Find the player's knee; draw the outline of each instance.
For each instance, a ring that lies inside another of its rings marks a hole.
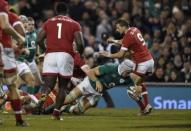
[[[76,99],[77,96],[76,96],[75,92],[71,91],[73,92],[71,92],[66,96],[65,101],[65,102],[63,103],[68,104],[72,102]]]
[[[4,79],[3,83],[9,86],[14,85],[16,85],[17,76],[15,75],[11,75],[13,76],[10,76]]]

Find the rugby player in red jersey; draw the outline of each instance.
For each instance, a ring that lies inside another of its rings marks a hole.
[[[124,20],[121,19],[116,22],[116,31],[124,35],[122,40],[118,40],[110,39],[109,41],[114,43],[118,43],[122,45],[120,51],[114,54],[110,54],[109,52],[100,52],[100,54],[106,57],[115,58],[122,58],[128,50],[132,58],[133,63],[134,61],[135,66],[133,71],[130,75],[131,77],[134,81],[137,86],[135,89],[137,93],[141,93],[142,91],[143,100],[144,98],[145,107],[145,111],[141,111],[143,115],[144,114],[146,114],[143,112],[150,113],[152,108],[148,101],[148,93],[146,88],[144,84],[143,84],[145,76],[149,73],[152,73],[154,70],[154,61],[151,55],[151,54],[147,48],[146,44],[139,29],[135,27],[130,27],[128,22]],[[141,86],[141,90],[140,88]]]
[[[14,82],[16,79],[16,66],[14,58],[14,53],[12,47],[12,42],[11,44],[12,37],[16,40],[18,45],[20,46],[24,44],[25,39],[14,29],[18,29],[22,34],[22,26],[20,29],[19,23],[15,14],[9,12],[8,9],[8,3],[4,0],[0,0],[0,41],[2,58],[1,67],[1,76],[2,76],[4,72],[5,81],[3,82],[8,85],[9,91],[9,99],[11,100],[11,104],[15,113],[16,123],[17,126],[27,126],[28,124],[24,121],[23,120],[21,114],[21,102],[19,98],[19,93],[18,95],[17,90]],[[10,60],[11,58],[11,62]],[[2,70],[3,68],[3,72]]]
[[[73,55],[74,54],[73,49],[73,41],[75,41],[79,53],[82,54],[83,52],[83,47],[84,43],[81,30],[80,24],[72,19],[70,17],[66,16],[67,11],[67,7],[65,3],[61,2],[58,2],[55,7],[57,16],[54,17],[47,20],[44,24],[38,35],[38,42],[39,44],[43,49],[44,45],[44,38],[46,38],[46,54],[44,59],[43,68],[43,73],[46,91],[45,90],[45,94],[48,94],[55,86],[56,80],[58,79],[59,90],[58,94],[56,98],[56,104],[55,108],[53,112],[53,118],[56,120],[60,120],[60,108],[62,105],[64,101],[66,93],[66,87],[73,73],[73,68],[74,64]]]

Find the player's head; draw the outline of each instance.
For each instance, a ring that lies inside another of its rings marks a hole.
[[[58,14],[66,15],[67,13],[67,9],[68,11],[66,3],[62,2],[57,2],[55,6],[55,7],[56,14],[60,15]]]
[[[134,62],[128,59],[124,60],[120,65],[119,63],[118,70],[119,74],[124,77],[126,77],[130,74],[128,73],[131,73],[133,70],[134,72],[135,66]]]
[[[126,20],[120,19],[118,20],[117,20],[115,24],[116,30],[118,32],[121,34],[125,33],[126,29],[130,28],[129,27],[129,24]]]
[[[20,15],[19,18],[21,22],[22,22],[25,29],[27,30],[28,26],[28,18],[24,15]]]
[[[9,6],[8,8],[8,2],[4,0],[0,0],[0,11],[7,12],[8,12],[9,8],[8,10]]]
[[[32,17],[28,17],[28,26],[27,30],[30,32],[34,31],[35,27],[35,22],[33,18]]]

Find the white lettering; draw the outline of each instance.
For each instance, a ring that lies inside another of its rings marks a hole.
[[[160,96],[156,96],[158,97],[155,97],[154,101],[154,105],[155,104],[157,105],[153,108],[158,109],[162,109],[162,104],[161,103],[162,97]]]
[[[177,108],[180,109],[186,109],[186,102],[184,100],[180,100]]]
[[[163,103],[163,108],[166,109],[176,109],[177,107],[177,102],[174,100],[164,100]]]
[[[184,99],[179,100],[171,99],[172,100],[168,99],[164,100],[166,99],[164,99],[160,96],[156,96],[154,99],[154,108],[157,109],[191,109],[191,100],[182,100]]]

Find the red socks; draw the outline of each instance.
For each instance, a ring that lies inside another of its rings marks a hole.
[[[144,102],[144,104],[146,107],[149,103],[148,98],[148,94],[146,86],[147,85],[141,84],[142,88],[142,93],[141,94],[143,98]]]
[[[145,106],[142,100],[138,101],[136,101],[142,111],[143,110],[145,109]]]
[[[21,113],[22,115],[21,107],[21,103],[20,99],[13,99],[15,100],[11,100],[11,105],[14,111],[15,115],[16,121],[22,121],[22,118]]]

